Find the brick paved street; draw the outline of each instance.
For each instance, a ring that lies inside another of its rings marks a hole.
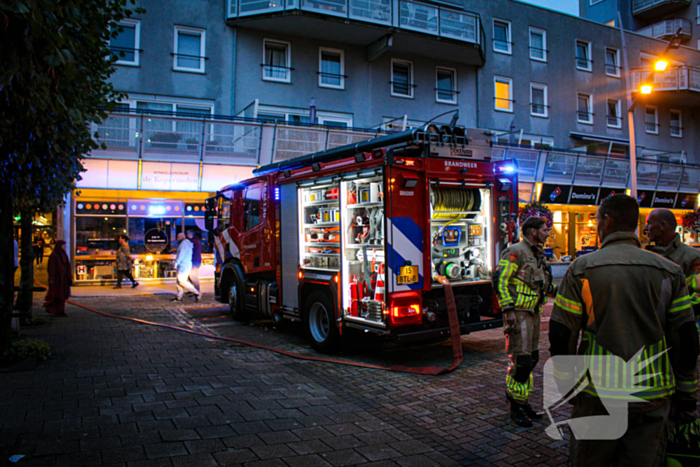
[[[22,329],[23,335],[45,339],[53,349],[52,357],[32,370],[0,373],[0,449],[5,459],[14,454],[26,455],[15,465],[38,466],[48,465],[195,466],[234,465],[259,466],[330,466],[562,465],[566,458],[566,442],[553,440],[544,435],[544,422],[527,431],[510,424],[503,391],[505,361],[500,330],[491,330],[463,337],[465,360],[455,372],[438,378],[300,360],[259,349],[104,316],[68,305],[68,318],[49,318],[39,306],[44,294],[37,293],[34,315],[47,316],[45,325]],[[170,296],[149,294],[123,294],[115,296],[80,297],[75,300],[109,313],[270,343],[287,343],[286,349],[312,353],[294,329],[274,330],[265,324],[216,323],[207,311],[221,306],[209,297],[198,305],[190,301],[179,307],[169,302]],[[441,366],[450,364],[449,344],[435,344],[399,349],[380,343],[369,349],[388,350],[391,357],[382,357],[383,363],[406,364],[411,354],[433,355]],[[346,352],[339,357],[359,361],[372,361],[372,354]],[[546,359],[547,336],[544,332],[541,351]],[[537,406],[542,402],[539,386],[534,397]],[[537,387],[541,377],[541,363],[536,372]]]

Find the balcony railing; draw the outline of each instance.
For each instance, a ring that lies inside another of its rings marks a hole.
[[[481,28],[479,16],[475,13],[407,0],[228,0],[228,18],[234,18],[293,10],[307,11],[332,16],[394,27],[477,44],[481,43]]]
[[[171,116],[148,113],[113,112],[95,129],[98,143],[105,143],[106,149],[93,150],[89,157],[132,160],[180,162],[253,166],[269,161],[276,162],[311,153],[369,139],[384,133],[374,130],[350,130],[328,127],[308,127],[233,118]]]
[[[656,9],[662,9],[665,11],[671,11],[682,7],[691,5],[691,0],[632,0],[632,14],[634,15],[650,11]]]
[[[689,40],[692,36],[692,22],[689,20],[681,18],[665,20],[638,30],[636,32],[645,36],[657,39],[667,39],[675,35],[678,30],[681,29],[680,33],[682,40]]]
[[[676,91],[687,90],[700,92],[700,69],[683,65],[682,67],[673,67],[664,72],[655,73],[653,77],[654,91]],[[633,89],[638,89],[648,78],[651,73],[647,68],[643,70],[633,70],[631,73]]]
[[[622,157],[589,154],[583,153],[542,150],[532,150],[500,145],[494,147],[494,160],[515,159],[518,163],[518,177],[521,182],[561,183],[570,185],[599,186],[615,188],[628,188],[630,184],[630,161]],[[637,162],[637,179],[639,189],[670,191],[695,192],[700,191],[700,166],[651,161],[642,159]]]

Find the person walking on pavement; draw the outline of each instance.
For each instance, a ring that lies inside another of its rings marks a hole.
[[[662,256],[679,265],[685,274],[685,280],[687,285],[696,319],[700,317],[700,251],[685,244],[681,240],[680,235],[676,232],[677,222],[673,213],[667,209],[656,209],[648,215],[644,230],[651,243],[646,249]]]
[[[582,428],[580,439],[573,435],[570,442],[570,466],[604,465],[663,466],[670,408],[685,420],[696,410],[698,338],[690,299],[681,268],[670,261],[642,249],[636,233],[640,210],[635,199],[626,195],[615,195],[604,200],[596,213],[598,235],[602,243],[600,250],[577,259],[567,270],[558,291],[550,321],[549,337],[552,357],[578,354],[584,356],[585,367],[581,369],[579,361],[555,359],[553,369],[556,382],[563,392],[575,386],[580,391],[573,400],[571,422]],[[620,426],[627,431],[607,439],[599,433],[584,435],[587,417],[592,424],[601,417],[609,418],[611,427]],[[623,407],[616,417],[606,408]],[[586,378],[578,380],[575,374]]]
[[[185,290],[194,294],[196,303],[200,300],[201,294],[192,284],[188,279],[192,266],[192,243],[186,237],[184,233],[178,233],[177,238],[179,244],[174,265],[177,272],[177,296],[171,301],[181,302]]]
[[[52,316],[61,317],[65,317],[65,302],[71,296],[72,274],[71,265],[65,250],[66,241],[58,240],[55,247],[48,260],[48,276],[49,282],[48,289],[43,306]]]
[[[532,419],[541,419],[543,414],[534,410],[527,401],[534,385],[532,372],[539,360],[540,314],[549,294],[553,294],[552,276],[548,265],[544,259],[543,246],[551,231],[544,218],[532,217],[526,220],[522,226],[523,240],[503,251],[494,278],[500,306],[504,316],[504,331],[506,343],[506,350],[510,359],[506,377],[506,395],[510,405],[510,417],[518,426],[533,427]]]
[[[124,277],[130,279],[133,288],[137,287],[139,284],[134,278],[131,271],[132,269],[133,261],[131,258],[130,248],[128,242],[129,240],[127,236],[124,235],[117,237],[120,245],[116,254],[117,278],[117,283],[114,289],[120,289],[122,288],[121,284]]]
[[[194,230],[190,229],[186,232],[187,239],[191,241],[193,246],[192,257],[192,268],[189,275],[189,279],[196,289],[201,292],[200,284],[199,279],[199,269],[201,265],[201,242]]]
[[[34,251],[37,269],[41,269],[43,261],[44,253],[44,241],[40,235],[36,235],[34,239],[33,247],[33,251]]]

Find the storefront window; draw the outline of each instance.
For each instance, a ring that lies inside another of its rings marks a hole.
[[[597,248],[598,246],[597,225],[595,216],[595,212],[585,212],[576,214],[576,248],[577,252],[585,251]]]
[[[545,245],[545,248],[552,248],[552,252],[556,259],[569,255],[568,249],[569,233],[569,212],[553,211],[553,225],[548,239]]]
[[[177,233],[182,232],[182,228],[178,228],[178,221],[181,227],[181,219],[177,218],[150,218],[130,217],[128,222],[129,228],[129,243],[132,254],[165,254],[174,253],[178,246],[177,238]]]
[[[126,217],[76,217],[76,256],[84,255],[113,254],[118,247],[117,237],[122,234],[126,234]]]
[[[204,224],[206,219],[202,218],[184,218],[185,226],[183,231],[182,227],[183,219],[177,219],[177,230],[186,232],[191,229],[195,231],[195,233],[201,241],[202,249],[202,253],[213,253],[212,249],[210,245],[210,233],[206,230]]]

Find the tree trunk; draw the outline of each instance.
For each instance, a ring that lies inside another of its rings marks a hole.
[[[0,188],[4,194],[0,199],[0,355],[11,346],[11,316],[13,312],[14,288],[14,254],[13,231],[13,202],[9,183],[5,182],[0,182]]]
[[[20,262],[21,272],[21,277],[19,290],[17,298],[16,308],[22,314],[24,319],[31,317],[32,313],[34,278],[34,270],[33,265],[35,257],[33,249],[33,217],[34,211],[30,209],[20,208],[21,222],[21,249],[22,253]]]

